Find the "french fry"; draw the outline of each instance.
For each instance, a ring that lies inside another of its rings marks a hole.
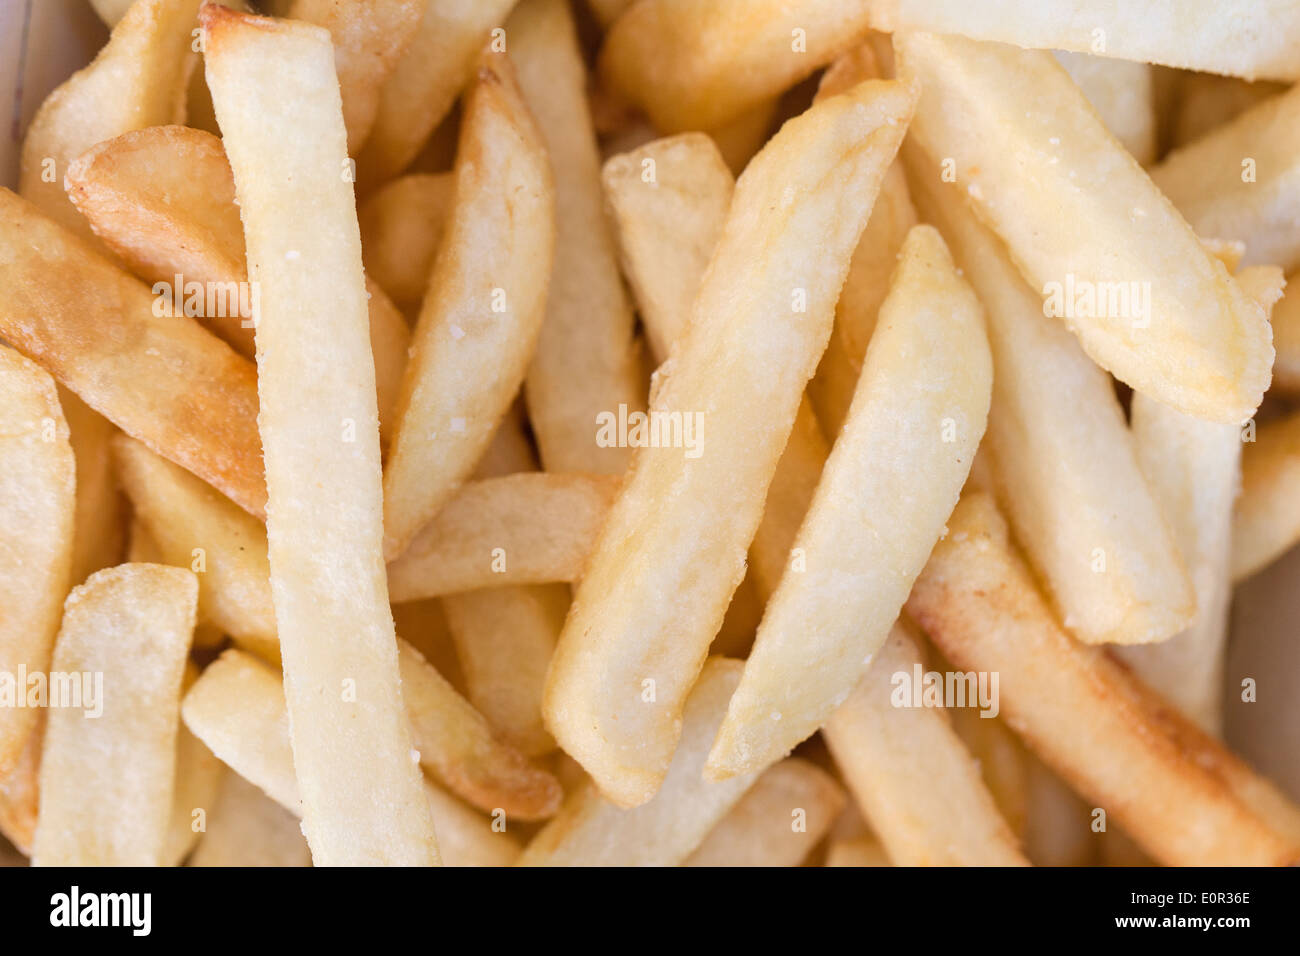
[[[1167,865],[1276,865],[1300,858],[1300,843],[1257,810],[1262,792],[1275,807],[1286,799],[1191,724],[1155,699],[1126,670],[1100,650],[1074,642],[1056,623],[1021,560],[1010,550],[1004,524],[989,496],[977,493],[964,498],[949,521],[949,535],[937,545],[908,602],[907,610],[949,659],[963,669],[999,673],[1001,711],[1025,743],[1089,801],[1108,812],[1152,857]],[[1089,732],[1084,736],[1074,732],[1080,714],[1088,714]]]
[[[249,655],[231,649],[209,667],[182,702],[182,714],[188,728],[215,752],[221,760],[286,810],[300,817],[302,809],[290,740],[289,721],[283,685],[275,671]],[[424,779],[423,793],[437,822],[440,850],[447,866],[506,865],[519,853],[519,847],[511,835],[496,831],[486,819]]]
[[[248,281],[244,240],[232,173],[220,140],[209,133],[172,125],[141,130],[99,144],[74,162],[68,173],[69,195],[100,238],[138,274],[153,284],[155,296],[171,297],[173,309],[190,314],[246,358],[255,358],[254,327],[261,289]],[[386,446],[411,336],[402,316],[377,284],[367,279],[371,350],[374,357],[382,441]]]
[[[966,708],[953,708],[949,713],[953,729],[976,762],[985,785],[992,796],[998,811],[1018,840],[1024,842],[1028,813],[1028,755],[1019,741],[1000,719]],[[950,664],[945,670],[956,670]]]
[[[208,80],[234,176],[247,245],[250,280],[260,286],[263,306],[257,331],[259,422],[267,473],[270,576],[284,669],[297,783],[303,797],[305,833],[317,865],[438,863],[436,839],[402,708],[394,633],[381,554],[383,528],[377,405],[359,234],[351,185],[338,174],[347,148],[329,34],[309,24],[255,17],[208,4],[202,11]]]
[[[405,170],[452,106],[461,89],[471,77],[477,59],[492,30],[502,22],[516,0],[427,0],[419,25],[382,86],[373,123],[358,160],[358,181],[364,192],[373,189]]]
[[[904,129],[914,93],[903,84],[873,82],[822,103],[783,127],[739,180],[726,227],[693,307],[688,336],[652,411],[706,417],[709,447],[690,459],[689,449],[642,447],[595,546],[548,674],[546,722],[559,743],[592,774],[603,793],[622,806],[636,806],[652,798],[672,758],[682,706],[743,571],[744,549],[760,521],[761,507],[808,378],[831,330],[832,310],[855,242]],[[789,320],[791,306],[807,308]],[[642,697],[653,687],[653,706]]]
[[[704,4],[688,0],[646,0],[628,9],[613,24],[605,38],[599,60],[601,80],[646,112],[665,134],[714,127],[733,119],[744,111],[794,85],[862,38],[868,24],[868,4],[831,0],[820,0],[794,5],[777,0],[717,0]]]
[[[437,598],[392,604],[395,630],[459,692],[464,694],[466,689],[466,679],[458,658],[458,649],[452,638],[444,610],[444,601]]]
[[[171,810],[166,833],[162,858],[164,865],[179,866],[189,854],[206,828],[208,815],[213,810],[224,772],[223,764],[181,723],[177,728],[175,771]],[[198,677],[199,671],[192,661],[186,661],[181,696]]]
[[[111,28],[121,20],[134,0],[91,0],[91,4],[104,22]]]
[[[872,836],[831,840],[824,865],[828,867],[886,867],[893,866],[880,842]]]
[[[556,230],[555,255],[542,328],[528,373],[525,395],[543,466],[549,471],[577,471],[623,475],[633,450],[621,444],[599,445],[597,427],[603,416],[645,408],[645,387],[634,342],[635,320],[619,275],[615,249],[603,209],[599,183],[600,163],[586,92],[586,76],[571,14],[566,0],[522,0],[506,24],[521,89],[543,135],[555,174]]]
[[[703,134],[684,134],[652,143],[606,163],[602,173],[607,200],[614,213],[623,262],[639,304],[655,360],[663,364],[684,337],[692,301],[724,225],[734,185],[716,147]],[[777,585],[790,559],[790,547],[808,507],[829,450],[810,404],[802,402],[768,492],[761,521],[750,548],[750,572],[758,599],[766,601]]]
[[[1241,461],[1241,489],[1235,505],[1231,534],[1231,577],[1234,582],[1240,582],[1274,561],[1300,540],[1300,411],[1258,426],[1255,440],[1244,445]]]
[[[1274,307],[1271,317],[1276,354],[1271,389],[1291,395],[1300,393],[1300,289],[1291,294],[1283,296]],[[1289,288],[1293,288],[1290,282],[1297,277],[1293,275],[1287,282]]]
[[[43,711],[38,717],[36,726],[28,736],[19,760],[7,774],[0,777],[0,833],[27,857],[31,856],[38,812],[39,794],[39,769],[46,719]]]
[[[188,81],[196,61],[191,49],[191,32],[201,0],[143,0],[134,4],[115,26],[109,41],[92,63],[74,75],[47,98],[28,127],[21,154],[19,193],[64,227],[88,238],[91,232],[65,195],[63,178],[74,159],[95,144],[128,131],[158,125],[183,122]]]
[[[733,175],[738,176],[770,136],[780,103],[780,97],[776,96],[759,102],[724,124],[712,128],[707,131]]]
[[[851,691],[886,636],[958,497],[985,429],[992,385],[992,369],[981,306],[957,272],[938,232],[920,225],[910,232],[869,348],[852,406],[794,546],[804,564],[786,576],[768,606],[737,694],[732,702],[706,769],[716,778],[766,767],[817,730]]]
[[[825,725],[824,737],[859,806],[893,862],[905,866],[1001,866],[1026,864],[1014,835],[981,778],[979,767],[958,737],[944,710],[915,706],[899,683],[899,673],[910,679],[923,668],[921,654],[906,627],[896,624],[867,669],[865,676]]]
[[[844,791],[832,777],[814,764],[799,758],[789,758],[764,771],[732,809],[711,831],[683,865],[694,867],[726,867],[799,866],[829,830],[845,803]]]
[[[384,474],[385,557],[394,560],[472,472],[520,387],[545,314],[555,231],[555,193],[546,151],[506,61],[489,54],[482,62],[468,96],[456,166],[455,196],[445,235],[432,272],[394,414],[394,437]]]
[[[1027,48],[1058,49],[1249,78],[1260,77],[1286,80],[1300,78],[1300,63],[1293,54],[1300,32],[1300,11],[1286,4],[1224,4],[1208,0],[1190,0],[1132,5],[1100,0],[1073,0],[1068,4],[1043,3],[1038,0],[993,0],[975,5],[956,0],[869,0],[872,27],[886,32],[921,30],[1004,42]]]
[[[1289,272],[1300,266],[1300,242],[1294,235],[1293,223],[1300,214],[1300,161],[1296,157],[1300,136],[1292,131],[1300,121],[1300,90],[1267,99],[1189,145],[1174,151],[1150,172],[1153,181],[1174,204],[1198,233],[1242,241],[1246,246],[1245,265],[1272,263]]]
[[[86,243],[7,190],[0,190],[0,284],[8,291],[0,302],[0,335],[118,427],[166,457],[203,478],[248,511],[260,516],[266,504],[257,421],[256,369],[187,316],[157,317],[150,289],[103,259]]]
[[[528,844],[518,863],[533,866],[676,866],[688,858],[755,782],[757,774],[742,775],[716,784],[704,780],[701,773],[707,752],[730,696],[740,678],[741,662],[717,656],[706,661],[683,709],[681,738],[662,786],[651,801],[633,809],[622,809],[601,795],[589,780],[568,798],[560,812]]]
[[[458,795],[486,812],[501,812],[522,820],[542,819],[555,815],[563,795],[557,780],[494,735],[484,717],[463,698],[408,644],[399,640],[399,660],[406,714],[411,724],[413,746],[419,751],[421,764]]]
[[[1092,830],[1093,821],[1088,803],[1071,789],[1059,776],[1031,754],[1027,754],[1026,802],[1027,808],[1024,842],[1026,855],[1036,866],[1067,867],[1091,866],[1096,862],[1097,836]]]
[[[520,474],[468,483],[415,538],[402,557],[388,566],[392,601],[402,602],[490,587],[575,581],[582,573],[620,483],[612,476],[565,474]]]
[[[157,565],[127,565],[97,572],[68,596],[51,671],[70,677],[81,706],[59,706],[49,711],[40,767],[40,801],[32,859],[40,866],[157,865],[162,862],[172,804],[181,685],[195,618],[197,580],[189,571]]]
[[[418,28],[428,0],[292,0],[287,17],[310,22],[328,29],[331,35],[350,153],[355,155],[366,141],[379,108],[381,90]]]
[[[937,165],[923,175],[952,178],[970,198],[977,215],[1007,243],[1009,254],[1031,286],[1045,297],[1044,310],[1059,315],[1094,360],[1133,388],[1189,414],[1221,422],[1239,422],[1253,413],[1267,385],[1272,357],[1269,327],[1261,310],[1201,246],[1195,234],[1106,129],[1063,69],[1044,51],[1026,51],[949,36],[910,33],[897,37],[901,68],[915,72],[923,87],[910,137]]]
[[[1263,101],[1287,91],[1286,84],[1264,81],[1251,82],[1238,78],[1205,73],[1180,72],[1176,107],[1171,109],[1173,126],[1170,133],[1171,145],[1177,149],[1193,142]]]
[[[1134,442],[1108,376],[1089,359],[1077,339],[1056,319],[1044,315],[1041,300],[1019,275],[1001,243],[979,223],[957,188],[939,181],[930,158],[910,148],[903,152],[921,215],[941,228],[985,307],[995,369],[989,439],[997,487],[1023,548],[1043,581],[1067,630],[1085,643],[1143,643],[1168,639],[1192,621],[1195,597],[1175,543],[1143,475]]]
[[[223,775],[216,800],[208,816],[207,827],[188,863],[197,867],[304,867],[310,865],[310,851],[301,833],[299,821],[237,773],[229,772]]]
[[[428,287],[434,259],[446,226],[453,196],[454,178],[450,173],[410,174],[393,180],[364,200],[357,209],[362,238],[363,258],[368,275],[403,309],[417,309]]]
[[[1147,166],[1154,162],[1157,152],[1157,137],[1155,107],[1152,85],[1152,69],[1148,64],[1104,57],[1078,52],[1056,51],[1054,55],[1094,108],[1104,124],[1141,166]]]
[[[35,680],[45,684],[62,610],[62,599],[69,587],[73,546],[75,502],[75,464],[65,421],[53,380],[40,367],[0,344],[0,608],[0,729],[0,778],[14,770],[41,711],[29,701]]]
[[[279,658],[264,526],[210,486],[126,436],[118,436],[112,444],[118,475],[133,505],[135,518],[148,533],[156,549],[156,561],[199,571],[198,620],[231,635],[236,642],[273,661]]]
[[[76,464],[76,511],[73,524],[74,532],[70,584],[80,584],[94,571],[119,563],[124,545],[124,514],[123,499],[113,475],[110,448],[111,439],[119,432],[112,424],[66,388],[59,388],[58,400],[67,421],[69,436]]]

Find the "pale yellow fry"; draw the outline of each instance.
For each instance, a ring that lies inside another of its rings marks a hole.
[[[95,571],[116,564],[121,560],[124,541],[125,511],[122,498],[113,475],[109,443],[118,430],[104,417],[92,409],[73,392],[61,387],[57,397],[68,426],[69,437],[76,462],[76,506],[70,583],[79,584]]]
[[[1241,461],[1242,477],[1240,494],[1236,501],[1231,534],[1231,577],[1234,582],[1240,582],[1279,558],[1300,540],[1300,413],[1292,413],[1285,417],[1267,422],[1259,427],[1254,440],[1244,444]]]
[[[499,810],[516,819],[531,820],[549,818],[558,810],[563,794],[557,780],[500,739],[492,731],[486,719],[407,643],[399,640],[399,660],[406,713],[411,725],[412,739],[422,765],[447,786],[479,809],[491,813]]]
[[[0,609],[0,749],[0,778],[14,768],[37,723],[40,706],[29,706],[30,679],[45,681],[62,611],[62,600],[69,587],[73,547],[75,500],[75,464],[66,424],[53,380],[38,366],[0,344]]]
[[[872,27],[886,32],[921,30],[1010,43],[1029,48],[1068,50],[1187,69],[1247,77],[1300,78],[1300,61],[1294,53],[1300,39],[1300,10],[1286,0],[1154,0],[1138,4],[1103,0],[1072,0],[1068,3],[1046,3],[1041,0],[984,0],[976,5],[962,0],[869,0]]]
[[[766,770],[733,808],[713,829],[683,865],[697,867],[783,867],[800,865],[828,831],[845,804],[844,789],[827,773],[806,760],[791,757]]]
[[[395,559],[473,471],[520,387],[545,314],[555,232],[555,192],[545,147],[522,98],[507,60],[489,53],[482,61],[468,96],[457,159],[453,207],[420,314],[396,409],[394,439],[384,472],[385,557]]]
[[[1246,246],[1245,264],[1274,263],[1288,272],[1300,266],[1300,243],[1294,226],[1300,212],[1300,90],[1294,90],[1263,101],[1189,145],[1173,152],[1151,171],[1152,179],[1199,234],[1243,241]]]
[[[270,574],[292,731],[295,770],[303,798],[305,831],[317,865],[438,863],[433,825],[402,708],[395,640],[382,558],[382,507],[375,377],[369,342],[366,293],[352,186],[339,172],[346,157],[346,139],[329,34],[309,24],[255,17],[208,5],[203,11],[207,75],[234,175],[248,252],[249,279],[261,286],[262,310],[257,332],[259,423],[267,471]]]
[[[155,296],[181,296],[181,306],[246,358],[255,358],[254,314],[260,301],[260,289],[247,282],[245,246],[233,176],[220,139],[208,133],[177,125],[135,131],[97,145],[74,162],[68,173],[69,195],[100,237],[138,275],[153,283]],[[375,362],[382,442],[386,447],[411,335],[403,317],[379,286],[367,278],[371,348]]]
[[[744,570],[744,551],[760,521],[761,507],[808,380],[831,329],[832,311],[856,241],[905,128],[915,93],[903,84],[874,81],[818,105],[785,125],[739,179],[724,233],[694,304],[688,335],[652,410],[699,416],[704,426],[701,448],[641,447],[593,552],[547,678],[546,723],[562,747],[591,773],[604,794],[621,805],[635,806],[651,799],[669,765],[679,731],[681,708]]]
[[[1027,820],[1023,838],[1026,853],[1035,866],[1072,867],[1093,865],[1096,861],[1097,835],[1093,833],[1090,802],[1077,794],[1055,773],[1031,753],[1027,753]]]
[[[206,829],[189,860],[189,865],[199,867],[304,867],[310,865],[310,851],[301,833],[299,820],[277,804],[237,773],[223,773],[216,800],[208,816]]]
[[[912,176],[949,177],[969,196],[979,217],[1006,241],[1009,254],[1048,308],[1071,328],[1094,360],[1132,387],[1187,413],[1221,422],[1239,422],[1253,413],[1267,384],[1272,357],[1269,328],[1262,311],[1203,248],[1188,225],[1103,125],[1080,91],[1050,54],[973,41],[958,37],[910,34],[897,37],[902,68],[915,72],[923,88],[910,138],[935,162],[930,170]]]
[[[31,856],[39,804],[39,770],[47,711],[42,711],[38,716],[36,727],[28,737],[17,764],[5,775],[0,777],[0,832],[27,857]]]
[[[545,140],[555,174],[557,234],[545,319],[528,374],[525,394],[543,465],[548,471],[578,471],[623,475],[632,456],[630,447],[599,444],[597,428],[602,415],[617,415],[621,406],[632,412],[645,409],[646,395],[634,338],[635,320],[619,275],[614,242],[604,213],[600,184],[600,163],[586,91],[586,73],[567,0],[522,0],[507,23],[511,58],[518,70],[520,86]]]
[[[1155,161],[1157,150],[1157,131],[1151,66],[1146,64],[1076,52],[1056,51],[1054,55],[1086,97],[1108,129],[1141,165],[1146,166]]]
[[[567,474],[520,474],[468,483],[417,536],[402,557],[388,567],[392,601],[409,601],[482,588],[578,580],[621,483],[611,476]]]
[[[209,667],[181,703],[185,724],[230,767],[290,813],[300,817],[302,810],[289,736],[289,721],[283,686],[276,672],[258,659],[231,649]],[[490,822],[425,779],[422,794],[428,802],[438,829],[440,850],[448,866],[507,865],[519,853],[519,846],[512,836],[495,830]]]
[[[1192,620],[1195,597],[1172,536],[1141,471],[1134,443],[1109,377],[1089,359],[1075,337],[1058,320],[1044,315],[1041,300],[1021,278],[998,239],[980,225],[958,189],[935,179],[931,159],[910,149],[903,151],[913,182],[913,195],[923,215],[942,229],[957,259],[984,303],[995,369],[989,440],[998,490],[1021,543],[1070,633],[1087,643],[1141,643],[1168,639]]]
[[[835,324],[818,368],[808,387],[808,396],[825,435],[832,440],[839,434],[852,401],[866,351],[905,237],[917,220],[900,162],[895,160],[887,172],[869,218],[850,263],[849,271],[836,306]],[[884,76],[870,44],[862,43],[832,62],[819,82],[817,99],[839,94],[861,81]]]
[[[177,727],[175,771],[172,804],[162,856],[163,865],[178,866],[185,860],[207,827],[208,816],[212,812],[225,771],[222,762],[182,724]],[[186,661],[182,694],[198,678],[198,667],[191,661]]]
[[[155,298],[149,288],[96,254],[90,245],[39,213],[33,205],[0,188],[0,284],[7,292],[0,300],[0,335],[121,429],[212,484],[247,510],[261,516],[265,506],[265,488],[256,420],[258,410],[255,367],[187,316],[160,317],[154,313]]]
[[[723,777],[766,767],[817,730],[851,691],[886,636],[958,498],[985,429],[992,385],[992,367],[980,304],[958,273],[936,229],[917,225],[909,235],[868,351],[854,402],[794,545],[801,564],[791,569],[769,603],[740,686],[709,759],[708,772]]]
[[[446,226],[453,196],[454,178],[450,173],[412,174],[395,179],[365,199],[358,208],[364,260],[368,275],[402,308],[417,308],[428,287],[435,256]]]
[[[382,86],[373,123],[358,160],[359,181],[366,190],[382,184],[407,168],[448,111],[473,73],[474,65],[492,29],[501,23],[516,0],[427,0],[419,25]],[[502,52],[506,49],[504,35],[499,41]]]
[[[979,767],[956,734],[944,709],[916,705],[907,691],[918,683],[924,669],[917,644],[904,625],[896,625],[873,659],[864,677],[826,724],[824,737],[862,812],[895,863],[904,866],[1004,866],[1027,865],[1015,837],[981,777]]]
[[[1286,798],[1210,738],[1155,697],[1102,650],[1076,643],[1060,628],[1032,582],[1028,569],[1009,547],[1004,524],[989,496],[976,493],[964,498],[949,521],[949,535],[937,545],[907,604],[907,611],[959,669],[999,673],[1000,711],[1029,747],[1095,807],[1101,807],[1160,862],[1169,865],[1278,865],[1300,859],[1300,836],[1272,821]],[[1088,715],[1088,734],[1078,733],[1080,715]]]
[[[626,811],[603,797],[589,780],[584,782],[566,801],[560,812],[527,846],[519,864],[538,866],[674,866],[683,863],[756,781],[755,773],[714,784],[703,779],[701,768],[729,698],[739,679],[742,662],[714,656],[705,663],[682,711],[681,738],[662,786],[648,803]]]
[[[980,712],[969,708],[950,710],[953,729],[977,764],[982,778],[990,793],[999,812],[1018,839],[1024,840],[1027,819],[1028,787],[1027,754],[1018,740],[999,718],[983,716]],[[949,665],[947,670],[956,670]]]
[[[173,799],[181,685],[195,618],[197,579],[188,571],[159,565],[129,564],[97,572],[68,596],[51,667],[52,672],[69,676],[83,693],[80,706],[50,708],[40,768],[40,805],[32,860],[42,866],[153,866],[162,863]],[[84,696],[86,679],[91,679],[90,701]]]
[[[655,142],[607,162],[602,173],[608,204],[612,207],[625,271],[637,300],[655,359],[662,364],[683,341],[693,300],[724,225],[734,183],[715,146],[703,134],[684,134]],[[790,559],[790,547],[812,497],[829,449],[810,405],[803,401],[768,492],[760,525],[751,544],[751,574],[759,598],[765,602],[776,587]]]
[[[643,110],[666,133],[714,127],[731,120],[749,108],[795,84],[862,38],[868,24],[868,4],[838,0],[808,0],[794,5],[784,0],[643,0],[617,19],[607,34],[599,58],[602,81]]]
[[[198,621],[216,626],[242,645],[274,660],[279,654],[271,592],[265,526],[210,486],[126,436],[120,436],[112,442],[118,477],[133,505],[135,519],[143,525],[156,548],[158,562],[200,570]]]
[[[417,30],[428,0],[293,0],[286,15],[290,18],[310,22],[330,30],[350,152],[355,155],[366,141],[378,111],[381,90]]]
[[[197,60],[190,48],[200,0],[141,0],[116,24],[108,42],[92,62],[49,95],[28,127],[21,154],[19,193],[65,227],[87,237],[91,234],[85,220],[75,212],[64,191],[64,177],[72,160],[97,143],[137,128],[183,122],[188,81]]]

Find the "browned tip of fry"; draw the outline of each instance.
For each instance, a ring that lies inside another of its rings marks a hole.
[[[205,33],[207,42],[218,41],[229,31],[238,27],[246,27],[283,34],[317,32],[328,40],[330,36],[327,29],[305,21],[257,15],[233,9],[213,0],[207,0],[199,10],[199,22]]]

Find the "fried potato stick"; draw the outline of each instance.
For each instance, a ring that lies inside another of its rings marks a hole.
[[[761,518],[761,507],[808,379],[829,335],[833,310],[851,253],[906,125],[914,94],[905,84],[875,81],[823,102],[784,126],[747,168],[737,185],[726,227],[692,311],[687,338],[652,412],[701,416],[708,434],[697,458],[678,447],[638,447],[632,471],[610,513],[577,594],[548,677],[546,717],[556,740],[592,774],[602,792],[620,805],[635,806],[650,800],[667,771],[680,727],[681,709],[744,568],[744,552]]]
[[[212,5],[203,7],[207,76],[234,175],[248,252],[249,279],[261,286],[262,318],[257,329],[259,421],[267,473],[270,577],[284,668],[296,777],[303,799],[305,831],[317,865],[436,864],[438,856],[432,821],[403,712],[395,642],[381,551],[383,529],[377,406],[359,233],[351,184],[338,174],[346,155],[346,138],[329,34],[309,24],[255,17]]]

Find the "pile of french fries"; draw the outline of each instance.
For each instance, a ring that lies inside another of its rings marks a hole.
[[[0,834],[34,865],[1282,865],[1300,862],[1300,807],[1223,743],[1225,700],[1257,683],[1225,664],[1232,588],[1300,541],[1300,300],[1284,279],[1300,266],[1300,5],[1008,0],[90,0],[112,32],[97,58],[50,94],[25,130],[17,191],[0,190]],[[1295,693],[1300,675],[1282,674],[1269,692]]]

